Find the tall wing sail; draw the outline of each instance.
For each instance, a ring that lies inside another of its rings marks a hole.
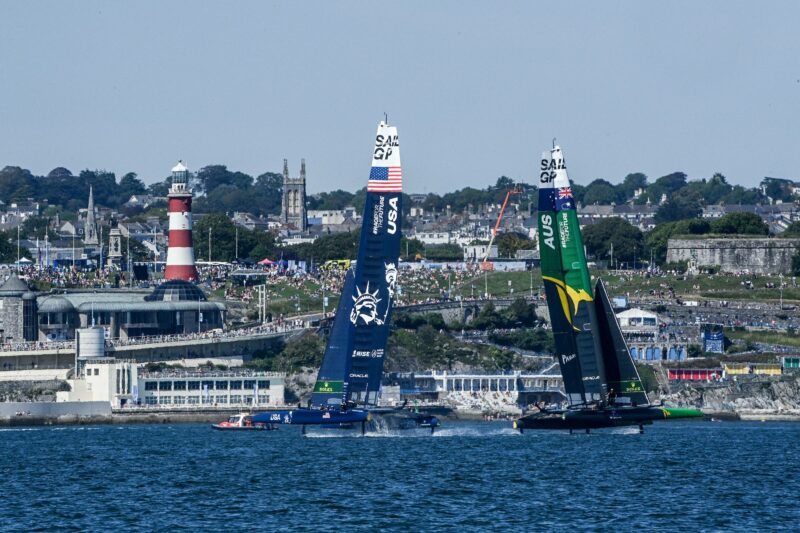
[[[550,155],[545,153],[541,158],[538,210],[538,222],[540,262],[546,297],[554,339],[556,354],[560,367],[567,396],[571,404],[586,403],[585,392],[572,323],[572,315],[567,300],[561,257],[559,236],[556,230],[555,196],[556,191],[553,185],[555,173],[551,168]]]
[[[584,393],[584,401],[604,401],[606,392],[605,377],[599,339],[596,330],[596,317],[593,293],[570,182],[567,173],[566,162],[560,147],[556,146],[551,150],[550,170],[553,174],[553,184],[555,200],[555,231],[558,235],[563,283],[560,301],[564,308],[563,312],[570,320],[577,350]]]
[[[354,303],[350,297],[355,292],[355,277],[352,269],[348,269],[345,275],[345,280],[341,297],[338,304],[331,331],[311,398],[312,406],[318,407],[323,406],[329,407],[340,406],[344,398],[348,361],[352,348],[352,325],[349,318]]]
[[[384,357],[397,281],[397,266],[400,250],[402,215],[402,174],[397,129],[381,121],[378,127],[372,154],[372,165],[368,185],[355,274],[355,292],[350,296],[353,307],[348,317],[354,329],[353,348],[348,362],[346,396],[349,401],[364,405],[376,405],[383,369]]]
[[[649,400],[645,391],[639,375],[623,336],[603,282],[598,279],[595,288],[595,300],[598,330],[602,349],[602,353],[608,388],[615,391],[618,401],[623,398],[629,398],[631,404],[640,406],[649,405]]]

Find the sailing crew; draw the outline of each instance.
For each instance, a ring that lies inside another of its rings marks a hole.
[[[614,389],[615,388],[611,388],[608,393],[607,398],[608,404],[613,406],[615,404],[617,395]]]

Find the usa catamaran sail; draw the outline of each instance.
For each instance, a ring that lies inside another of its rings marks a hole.
[[[545,410],[517,419],[514,424],[516,428],[561,429],[586,429],[630,425],[650,424],[654,420],[702,416],[701,412],[691,409],[673,409],[651,406],[612,309],[603,283],[599,279],[593,291],[565,160],[559,146],[555,147],[541,158],[538,210],[538,224],[541,267],[555,344],[556,355],[561,369],[565,390],[570,407],[564,410]]]
[[[397,288],[397,262],[399,257],[402,219],[402,177],[399,142],[396,128],[381,121],[375,138],[356,267],[348,271],[328,343],[313,391],[309,408],[259,415],[271,421],[292,424],[344,427],[360,426],[363,432],[368,426],[392,429],[433,428],[439,424],[437,418],[401,409],[377,408],[393,302]]]

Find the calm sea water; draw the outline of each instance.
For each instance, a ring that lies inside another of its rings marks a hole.
[[[449,423],[433,437],[388,436],[304,438],[296,427],[282,427],[279,431],[230,433],[212,431],[208,425],[161,425],[0,429],[0,529],[21,531],[228,530],[289,530],[293,531],[548,530],[730,530],[795,529],[800,527],[800,423],[673,422],[650,425],[643,436],[630,429],[571,435],[560,432],[530,432],[521,437],[505,423]]]

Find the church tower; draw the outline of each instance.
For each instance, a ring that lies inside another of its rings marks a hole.
[[[90,191],[88,203],[87,214],[84,231],[84,243],[88,245],[98,245],[99,241],[98,240],[97,227],[95,217],[95,210],[93,196],[93,189],[90,185]]]
[[[283,193],[282,200],[281,221],[285,224],[294,226],[298,231],[307,231],[306,195],[306,174],[305,159],[301,160],[300,178],[289,178],[288,161],[284,158],[283,177]]]

